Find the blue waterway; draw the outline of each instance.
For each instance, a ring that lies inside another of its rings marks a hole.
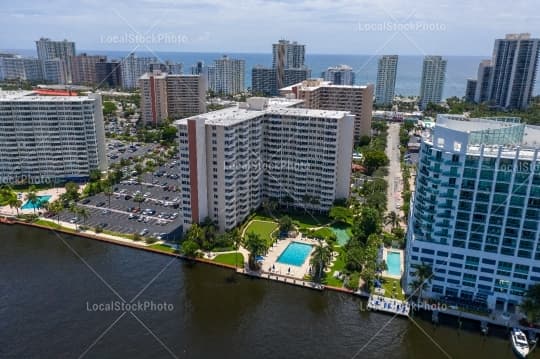
[[[306,53],[306,64],[312,71],[312,77],[319,77],[327,67],[342,64],[350,65],[356,73],[356,84],[376,83],[377,55],[324,55]],[[489,58],[489,56],[443,56],[448,60],[445,86],[443,96],[445,98],[453,96],[463,97],[465,93],[466,81],[469,78],[475,78],[479,62],[483,59]],[[407,96],[417,96],[419,92],[423,56],[399,56],[396,86],[396,94]],[[190,71],[192,65],[201,60],[206,64],[211,64],[213,60],[221,57],[223,53],[166,52],[157,52],[153,54],[146,52],[137,52],[137,56],[157,56],[162,60],[169,60],[183,63],[185,73]],[[231,57],[244,59],[246,67],[245,81],[246,88],[251,87],[251,70],[253,66],[259,64],[271,67],[272,57],[271,53],[227,53]],[[127,55],[128,51],[114,51],[78,50],[90,54],[103,54],[112,59],[119,59]],[[17,50],[19,54],[36,56],[34,50]],[[534,94],[540,94],[540,88],[537,82]]]

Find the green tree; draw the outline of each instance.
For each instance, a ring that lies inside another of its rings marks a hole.
[[[141,206],[141,202],[142,204],[145,200],[144,196],[140,193],[138,193],[133,197],[133,201],[138,204],[138,208],[140,211]]]
[[[49,203],[48,207],[48,211],[52,213],[53,215],[57,216],[57,221],[59,224],[60,220],[60,215],[64,208],[64,207],[61,201],[59,200],[57,200],[50,203]]]
[[[390,225],[392,229],[397,228],[399,227],[400,221],[399,215],[394,211],[390,211],[385,217],[385,223],[386,225]]]
[[[242,243],[242,237],[240,232],[238,228],[236,226],[230,233],[230,238],[233,243],[234,248],[236,253],[235,254],[235,268],[237,268],[237,260],[238,256],[237,254],[240,247]]]
[[[289,216],[285,215],[281,217],[280,217],[278,222],[280,231],[287,232],[293,229],[294,228],[292,220]]]
[[[196,256],[199,250],[199,245],[195,241],[188,239],[182,243],[181,249],[183,254],[188,257],[192,258]]]
[[[317,283],[321,283],[325,276],[325,272],[324,271],[330,261],[332,257],[332,250],[328,245],[323,245],[322,241],[319,241],[319,244],[316,246],[311,255],[311,260],[310,262],[313,268],[314,272],[312,278]]]
[[[108,101],[104,101],[103,104],[103,113],[105,117],[108,117],[112,115],[116,112],[117,108],[116,104],[114,102]]]
[[[257,234],[253,232],[248,232],[244,241],[244,245],[249,252],[250,252],[248,262],[249,268],[252,270],[259,270],[260,268],[259,264],[256,259],[259,256],[263,255],[268,250],[268,245],[264,239]]]
[[[366,150],[363,154],[363,164],[366,169],[367,175],[372,175],[374,171],[383,166],[388,166],[389,160],[384,151],[374,150]]]
[[[96,182],[102,179],[102,174],[100,170],[98,169],[93,169],[90,171],[89,178],[90,182]]]
[[[111,205],[111,197],[114,193],[113,189],[111,185],[107,183],[104,188],[103,192],[104,194],[108,199],[108,206],[110,209]]]
[[[76,183],[72,182],[67,182],[65,185],[65,192],[62,198],[67,200],[68,201],[78,201],[79,197],[80,196],[78,191],[79,187]]]
[[[22,205],[23,204],[21,200],[19,200],[16,196],[12,196],[8,198],[7,203],[11,209],[15,208],[17,213],[17,217],[19,214],[19,209]]]
[[[540,318],[540,284],[532,284],[524,294],[522,302],[520,306],[520,310],[525,314],[529,323],[533,323],[537,322]]]
[[[381,229],[381,221],[379,213],[376,209],[369,207],[363,207],[361,211],[359,216],[355,217],[352,228],[353,237],[363,243],[366,241],[371,234],[380,233]]]
[[[202,245],[204,238],[204,232],[200,225],[195,223],[187,230],[186,235],[186,240],[190,240],[195,242],[200,246]]]
[[[31,186],[26,194],[25,198],[26,200],[27,201],[32,204],[33,209],[34,213],[35,214],[37,206],[38,208],[40,204],[40,203],[36,190],[35,186]]]
[[[411,282],[412,296],[417,296],[419,301],[421,300],[423,293],[430,285],[433,274],[432,267],[427,264],[423,263],[421,264],[413,265],[414,269],[413,276],[416,278]]]

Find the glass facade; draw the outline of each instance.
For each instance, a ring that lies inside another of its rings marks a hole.
[[[432,296],[451,295],[462,296],[472,294],[472,298],[485,298],[490,307],[498,306],[502,309],[511,309],[507,303],[517,304],[529,284],[538,282],[540,276],[532,269],[540,267],[540,255],[538,223],[540,219],[540,164],[537,160],[538,149],[532,150],[533,155],[523,156],[517,148],[510,157],[507,152],[497,151],[492,146],[480,145],[477,151],[448,151],[437,148],[425,140],[421,147],[415,191],[411,208],[408,233],[406,281],[410,281],[414,274],[413,266],[422,263],[432,264],[434,276],[429,290]],[[481,131],[469,134],[469,145],[484,141],[492,145],[504,141],[513,142],[523,136],[524,125],[516,124],[494,131]]]

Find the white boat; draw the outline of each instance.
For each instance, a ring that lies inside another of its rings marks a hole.
[[[525,358],[529,353],[529,346],[526,335],[518,328],[513,328],[511,332],[511,338],[512,346],[517,355],[521,358]]]

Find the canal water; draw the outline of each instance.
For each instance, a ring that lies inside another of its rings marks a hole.
[[[328,291],[318,292],[264,280],[252,279],[235,275],[228,270],[201,264],[190,265],[178,259],[71,236],[15,225],[0,225],[0,358],[260,358],[386,358],[514,358],[508,338],[492,336],[483,337],[477,329],[457,330],[456,326],[435,326],[417,317],[416,322],[383,314],[364,311],[365,302],[352,296]],[[109,309],[114,305],[120,306],[123,301],[132,304],[132,313]]]

